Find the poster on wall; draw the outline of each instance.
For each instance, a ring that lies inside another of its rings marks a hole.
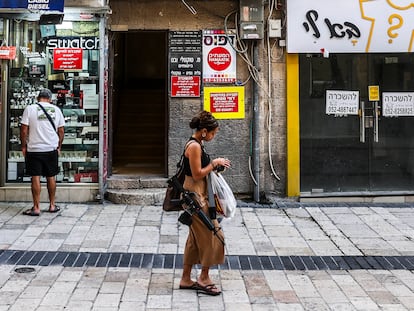
[[[412,18],[414,11],[412,1],[404,0],[373,1],[361,0],[311,0],[288,0],[287,5],[287,53],[328,53],[373,53],[412,52],[414,48],[413,43],[413,29]]]
[[[354,91],[332,90],[326,90],[326,114],[329,115],[333,114],[334,115],[339,115],[343,116],[350,115],[358,115],[359,103],[359,91]]]
[[[170,84],[170,97],[200,97],[202,62],[202,56],[201,31],[173,31],[169,33],[169,62]]]
[[[414,92],[382,92],[382,112],[383,116],[388,117],[414,116]]]
[[[23,9],[27,9],[33,11],[53,11],[64,12],[64,0],[0,0],[0,8]]]
[[[226,34],[224,30],[203,30],[203,83],[232,83],[236,82],[236,52],[233,47],[234,46],[236,37],[232,32]]]
[[[65,48],[57,48],[53,50],[53,70],[82,70],[83,50],[80,48],[67,49]]]
[[[198,76],[171,76],[171,97],[200,97],[200,77]]]
[[[244,90],[244,86],[234,86],[230,87],[204,87],[204,109],[212,113],[215,118],[220,119],[244,119],[245,117]]]

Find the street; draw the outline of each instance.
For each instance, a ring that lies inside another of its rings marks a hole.
[[[16,203],[0,202],[0,310],[218,310],[414,310],[414,218],[411,204],[360,203],[312,204],[293,203],[268,206],[241,204],[233,219],[223,221],[222,225],[226,239],[226,263],[212,269],[211,274],[218,287],[222,289],[222,295],[213,297],[191,290],[178,290],[182,264],[182,256],[188,228],[177,222],[178,212],[162,212],[162,206],[141,206],[105,204],[60,204],[61,212],[56,214],[44,212],[38,217],[25,216],[20,213],[27,208],[29,203]],[[44,202],[41,209],[46,210],[48,206]]]

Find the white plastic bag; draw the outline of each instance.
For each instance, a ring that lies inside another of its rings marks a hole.
[[[222,215],[227,218],[231,218],[235,215],[237,204],[237,202],[231,189],[221,174],[212,171],[209,175],[216,205],[216,209],[217,213]]]

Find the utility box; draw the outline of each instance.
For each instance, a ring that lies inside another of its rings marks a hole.
[[[263,2],[260,0],[240,0],[240,39],[264,39],[264,11]]]
[[[268,20],[268,34],[270,38],[280,38],[282,35],[282,24],[280,19],[272,19]]]

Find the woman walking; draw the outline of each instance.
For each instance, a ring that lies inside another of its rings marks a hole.
[[[217,232],[210,231],[198,216],[192,216],[192,223],[189,228],[189,232],[184,252],[183,268],[183,272],[180,284],[180,289],[194,289],[213,296],[221,294],[221,292],[210,278],[209,271],[211,266],[224,263],[224,237],[223,233],[220,229],[217,219],[212,220]],[[209,216],[207,177],[209,173],[221,166],[226,168],[230,167],[230,160],[223,158],[218,158],[211,160],[204,148],[204,143],[212,140],[218,132],[218,122],[210,112],[203,111],[191,119],[190,128],[195,130],[185,147],[184,169],[185,173],[185,180],[183,186],[186,190],[196,193],[198,203],[205,214]],[[191,274],[192,266],[200,263],[202,267],[201,272],[196,281],[191,280]]]

